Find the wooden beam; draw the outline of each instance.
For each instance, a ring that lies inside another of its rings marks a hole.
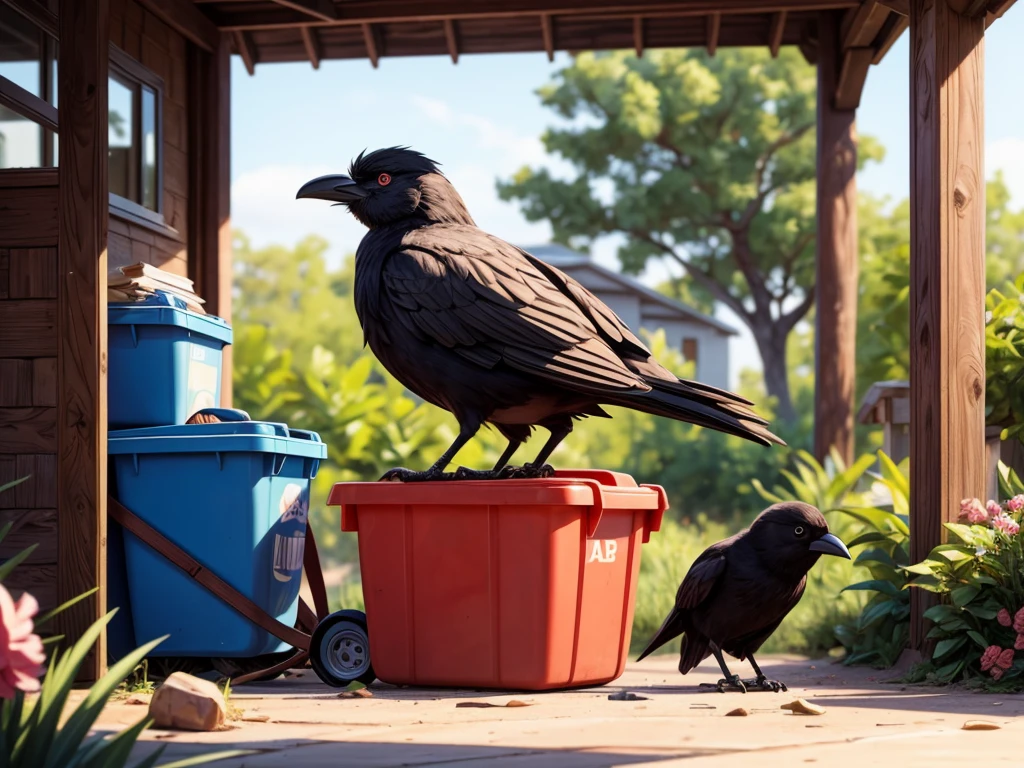
[[[716,12],[709,15],[706,20],[706,49],[709,56],[713,57],[717,51],[719,40],[721,25],[721,14]]]
[[[855,391],[858,266],[855,110],[837,109],[833,99],[840,70],[840,14],[834,11],[820,13],[818,25],[817,186],[816,330],[815,425],[814,448],[816,457],[823,462],[833,447],[848,463],[853,460]]]
[[[338,19],[338,14],[336,8],[331,0],[270,0],[275,4],[298,11],[312,17],[325,21],[332,21]]]
[[[541,26],[541,30],[544,48],[550,63],[554,60],[554,24],[551,15],[545,13],[540,15]]]
[[[319,69],[321,57],[321,53],[316,30],[307,26],[302,28],[301,32],[305,49],[311,64],[314,69]]]
[[[0,78],[0,104],[10,108],[40,125],[56,133],[58,127],[57,112],[56,108],[15,83],[5,78]]]
[[[961,498],[984,497],[985,484],[985,225],[983,19],[959,16],[945,0],[910,0],[911,260],[910,365],[911,397],[910,559],[918,563],[945,538],[943,522],[956,522]],[[920,650],[926,645],[924,611],[931,602],[929,593],[912,589],[911,646]]]
[[[629,18],[641,14],[647,18],[660,15],[679,17],[702,17],[712,14],[760,14],[785,9],[791,12],[854,8],[860,5],[860,0],[788,0],[784,2],[757,0],[689,0],[684,4],[674,0],[665,0],[637,3],[626,0],[507,0],[467,3],[462,0],[395,0],[385,3],[375,0],[349,0],[337,7],[339,18],[332,21],[313,19],[307,14],[285,9],[254,11],[211,10],[210,15],[221,29],[234,30],[279,29],[299,27],[309,24],[320,26],[357,26],[364,23],[435,23],[446,18],[457,20],[537,17],[538,15],[595,17],[614,14]]]
[[[644,50],[644,22],[642,16],[636,16],[633,20],[633,31],[634,45],[637,57],[642,57]]]
[[[843,110],[852,110],[858,108],[869,68],[875,55],[874,49],[868,47],[848,48],[844,53],[834,96],[836,109]]]
[[[453,63],[458,64],[459,50],[457,32],[454,21],[450,19],[444,19],[444,26],[445,35],[448,51]]]
[[[773,14],[769,35],[769,48],[772,58],[777,58],[786,24],[787,12],[783,10]]]
[[[232,311],[232,248],[230,210],[230,35],[223,33],[213,53],[190,49],[188,65],[189,86],[188,121],[189,163],[189,186],[188,269],[198,294],[205,299],[207,312],[230,322]],[[223,349],[221,406],[231,407],[232,346]]]
[[[1016,0],[992,0],[987,7],[985,17],[985,25],[986,29],[995,21],[1002,17],[1009,8],[1013,6]]]
[[[257,53],[251,37],[248,32],[235,30],[234,34],[235,46],[242,59],[247,71],[250,76],[254,75],[257,58]]]
[[[842,37],[842,45],[844,49],[871,46],[891,14],[891,9],[874,0],[868,0],[862,6],[850,12],[849,19],[843,26]]]
[[[873,58],[872,63],[877,64],[881,62],[890,49],[904,32],[908,29],[910,22],[909,15],[902,15],[892,14],[883,30],[881,37],[881,42]]]
[[[100,591],[58,615],[59,631],[73,641],[106,612],[107,387],[107,308],[106,304],[108,193],[107,148],[109,36],[110,17],[108,0],[59,0],[59,103],[62,107],[59,140],[58,244],[59,290],[58,306],[59,370],[57,507],[59,511],[58,601],[62,603],[95,587]],[[79,676],[93,681],[105,672],[106,638],[103,632]]]
[[[880,4],[886,7],[893,12],[903,16],[909,16],[909,0],[880,0]]]
[[[189,0],[138,0],[139,4],[173,29],[195,44],[208,51],[213,49],[219,37],[219,32],[215,24]]]
[[[362,25],[362,29],[367,55],[374,69],[378,68],[379,62],[379,48],[377,32],[372,24],[366,23]]]

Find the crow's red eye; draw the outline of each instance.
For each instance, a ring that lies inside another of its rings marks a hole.
[[[391,176],[386,173],[381,173],[378,178],[378,184],[381,186],[385,186],[391,183]]]

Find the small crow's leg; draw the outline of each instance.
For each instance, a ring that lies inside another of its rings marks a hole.
[[[453,443],[428,470],[419,472],[400,467],[389,470],[379,479],[383,481],[416,482],[424,481],[456,479],[455,474],[443,472],[458,452],[476,433],[479,429],[479,422],[460,425],[460,432]]]
[[[491,470],[475,470],[460,466],[455,473],[456,479],[465,480],[484,480],[497,479],[505,477],[511,477],[517,468],[507,467],[508,463],[523,441],[521,439],[511,438],[508,446]]]
[[[572,423],[570,418],[551,425],[545,425],[550,431],[550,436],[534,462],[525,464],[522,468],[510,471],[507,475],[518,478],[543,478],[554,476],[554,468],[545,463],[547,459],[555,449],[572,431]]]
[[[786,685],[780,681],[770,680],[763,674],[752,655],[747,654],[748,659],[756,674],[756,679],[744,681],[744,684],[749,688],[759,688],[762,690],[776,692],[784,692],[788,690]]]
[[[712,642],[710,646],[721,669],[724,677],[715,684],[705,683],[700,684],[700,688],[711,688],[723,693],[727,690],[739,691],[743,693],[747,693],[747,688],[738,675],[731,673],[726,664],[721,650]]]

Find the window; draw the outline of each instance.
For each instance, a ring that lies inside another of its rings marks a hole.
[[[697,339],[691,338],[684,338],[682,346],[683,348],[683,354],[685,361],[696,363],[698,358],[698,343]]]
[[[22,13],[5,4],[0,4],[0,168],[43,167],[55,165],[56,133],[56,89],[55,66],[57,44],[52,34],[56,29],[36,21],[34,14]]]
[[[151,217],[145,214],[159,214],[161,210],[162,143],[161,124],[162,81],[158,77],[118,49],[112,47],[108,91],[109,188],[114,206],[136,216]]]

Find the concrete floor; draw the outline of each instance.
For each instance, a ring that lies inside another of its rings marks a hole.
[[[789,693],[723,694],[697,691],[696,684],[719,678],[713,660],[684,678],[677,674],[674,657],[661,656],[629,667],[621,679],[603,688],[571,692],[503,694],[489,692],[401,689],[377,683],[371,687],[372,698],[341,698],[309,673],[236,689],[231,700],[250,719],[232,721],[230,730],[204,734],[149,730],[135,749],[136,760],[161,744],[167,746],[162,762],[231,747],[258,750],[256,755],[216,762],[217,768],[372,768],[388,766],[419,766],[471,768],[608,768],[615,766],[748,768],[752,765],[900,766],[1024,765],[1024,696],[997,696],[884,683],[891,673],[846,668],[823,661],[765,657],[762,668],[789,684]],[[145,715],[146,696],[110,704],[98,724],[104,730],[120,729]],[[822,716],[793,715],[779,706],[800,696],[827,709]],[[964,731],[964,722],[979,719],[1000,725],[1000,730]],[[608,695],[624,690],[649,698],[642,701],[610,701]],[[736,706],[748,709],[748,717],[726,717]],[[495,707],[458,706],[472,702],[499,705]],[[530,706],[502,707],[512,699]]]

